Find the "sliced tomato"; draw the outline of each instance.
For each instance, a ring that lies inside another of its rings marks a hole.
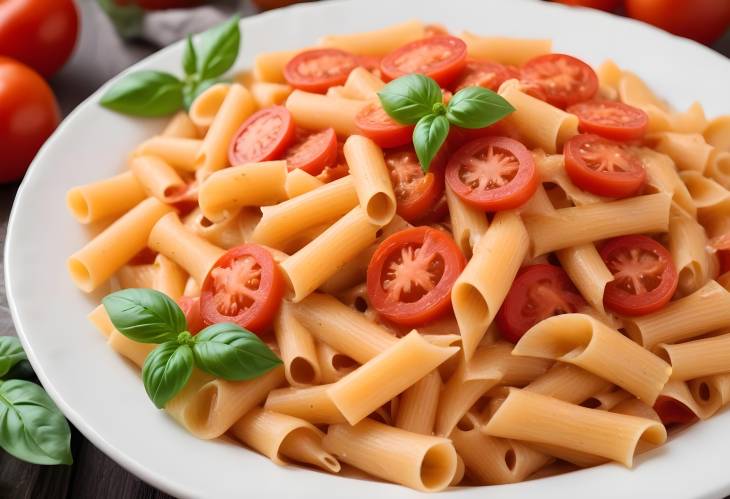
[[[466,260],[456,244],[445,232],[429,227],[422,226],[406,229],[396,233],[385,239],[376,250],[369,264],[367,274],[367,286],[368,296],[372,305],[379,314],[388,320],[403,326],[414,327],[440,317],[451,309],[451,288],[466,264]]]
[[[444,88],[457,77],[465,66],[467,53],[466,44],[459,38],[447,35],[442,36],[434,36],[410,42],[384,57],[381,62],[381,70],[386,80],[391,80],[407,74],[418,73],[431,77]]]
[[[228,156],[230,164],[234,166],[249,163],[265,161],[279,157],[288,146],[294,138],[295,126],[291,113],[283,106],[272,106],[258,111],[248,118],[236,132],[229,146]]]
[[[284,292],[284,279],[270,252],[263,247],[253,244],[244,244],[228,250],[214,265],[203,282],[200,299],[201,314],[206,325],[224,322],[233,322],[260,335],[268,329],[280,305]]]
[[[662,422],[665,426],[674,425],[681,425],[690,423],[696,421],[698,417],[684,404],[675,399],[665,396],[660,395],[655,402],[653,407],[659,416]]]
[[[708,243],[710,250],[717,252],[718,259],[720,264],[720,275],[730,271],[730,233],[726,233],[713,238]]]
[[[188,331],[194,335],[201,331],[205,326],[201,313],[200,304],[200,297],[194,297],[182,296],[177,301],[186,318]]]
[[[429,225],[442,223],[446,222],[449,216],[448,203],[444,194],[429,210],[424,217],[419,220],[419,225]]]
[[[579,119],[580,130],[585,133],[591,133],[615,140],[631,140],[641,138],[647,130],[649,121],[648,115],[641,109],[616,101],[586,101],[569,107],[566,111],[576,115]]]
[[[646,173],[641,160],[624,145],[592,134],[583,134],[572,137],[564,146],[565,169],[572,182],[581,189],[597,195],[620,198],[636,195],[642,188],[646,180]]]
[[[577,58],[563,54],[547,54],[533,58],[522,67],[521,80],[528,84],[536,84],[541,87],[545,94],[547,101],[553,105],[562,108],[593,98],[598,90],[598,79],[596,74],[590,66]]]
[[[452,84],[451,87],[455,93],[464,88],[472,86],[478,86],[497,91],[500,85],[514,75],[504,66],[498,63],[489,61],[484,61],[468,60],[461,74]]]
[[[398,150],[387,151],[385,155],[385,161],[389,171],[397,203],[397,213],[407,221],[413,223],[423,219],[436,204],[443,193],[443,179],[439,166],[432,163],[428,173],[424,174],[415,152],[411,147]]]
[[[497,211],[515,208],[525,203],[534,193],[538,186],[539,180],[532,155],[521,143],[506,137],[486,137],[471,141],[459,148],[450,159],[446,169],[445,179],[452,190],[464,201],[486,211]]]
[[[496,321],[502,336],[509,341],[515,343],[533,326],[544,319],[557,315],[576,312],[585,305],[585,301],[574,286],[566,272],[562,268],[547,264],[538,264],[524,267],[519,271],[501,307],[496,316]]]
[[[401,124],[392,119],[385,111],[382,107],[379,102],[372,102],[362,108],[355,118],[355,124],[361,133],[372,140],[381,147],[388,148],[393,147],[397,147],[411,143],[414,126]]]
[[[312,131],[301,128],[297,128],[295,134],[295,139],[284,154],[289,171],[299,168],[312,175],[318,175],[325,168],[334,165],[337,159],[337,138],[334,129],[330,128],[320,131]]]
[[[641,235],[629,235],[615,238],[608,241],[601,247],[599,253],[614,277],[606,286],[604,293],[604,303],[606,307],[620,314],[631,316],[645,315],[661,308],[670,301],[678,285],[678,275],[670,253],[664,246],[649,237]]]
[[[333,48],[323,48],[303,51],[292,58],[284,68],[284,76],[288,84],[295,88],[314,93],[325,93],[329,87],[340,85],[345,83],[350,72],[362,62],[355,56],[342,50]]]
[[[374,56],[366,56],[362,55],[357,57],[358,65],[362,67],[368,71],[378,76],[380,75],[380,64],[381,58]]]

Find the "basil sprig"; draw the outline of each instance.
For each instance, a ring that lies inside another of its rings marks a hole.
[[[465,128],[483,128],[498,121],[514,111],[513,107],[497,93],[482,87],[468,87],[461,90],[454,95],[447,105],[443,105],[443,97],[440,87],[433,79],[421,74],[410,74],[391,81],[377,94],[386,113],[396,121],[403,124],[416,124],[413,134],[413,144],[422,168],[427,173],[432,160],[445,141],[451,124]]]
[[[133,288],[115,292],[105,297],[102,301],[113,325],[124,335],[137,342],[160,344],[146,357],[142,370],[142,377],[146,392],[157,407],[161,408],[186,386],[195,367],[217,377],[233,381],[247,380],[258,377],[281,364],[281,360],[254,334],[233,323],[222,323],[209,326],[195,336],[188,332],[185,316],[177,304],[166,295],[154,290]]]
[[[198,95],[213,84],[233,65],[238,55],[241,37],[239,27],[239,16],[235,16],[228,21],[200,34],[196,48],[191,35],[187,38],[181,66],[186,77],[181,79],[170,73],[151,70],[133,72],[125,76],[106,91],[100,102],[102,106],[117,112],[130,115],[146,117],[156,117],[169,115],[184,107],[188,109]]]

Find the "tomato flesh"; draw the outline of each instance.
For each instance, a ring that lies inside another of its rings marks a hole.
[[[230,143],[228,153],[229,161],[232,166],[256,162],[266,161],[278,158],[294,139],[295,129],[294,121],[290,112],[282,106],[273,106],[258,111],[248,118],[237,131]]]
[[[484,61],[468,60],[464,69],[459,77],[452,85],[453,91],[457,92],[462,89],[471,86],[478,86],[489,89],[496,92],[501,84],[512,77],[511,72],[501,64],[489,61]]]
[[[442,35],[425,38],[408,43],[383,58],[381,62],[381,72],[387,80],[392,80],[407,74],[420,73],[432,78],[443,88],[456,78],[465,66],[467,53],[466,44],[459,38],[448,35]]]
[[[684,404],[675,399],[665,396],[660,395],[655,402],[653,407],[659,416],[662,422],[665,426],[674,425],[681,425],[690,423],[697,420],[697,416]]]
[[[588,101],[568,107],[567,112],[574,114],[578,117],[580,130],[584,133],[591,133],[615,140],[630,140],[642,138],[648,127],[649,122],[648,115],[641,109],[616,101]]]
[[[438,167],[433,165],[427,174],[423,172],[415,151],[410,148],[399,150],[387,151],[385,155],[385,161],[389,171],[397,203],[397,213],[407,221],[413,223],[423,219],[436,204],[443,193],[443,181]]]
[[[201,331],[205,326],[201,313],[200,304],[200,297],[194,297],[182,296],[177,301],[177,302],[185,316],[187,324],[187,330],[194,335]]]
[[[284,68],[284,76],[288,84],[295,88],[314,93],[325,93],[329,87],[345,84],[350,72],[360,64],[360,60],[355,56],[339,49],[329,48],[305,50],[291,59]]]
[[[333,165],[337,159],[337,140],[335,131],[331,128],[322,131],[314,132],[297,127],[294,142],[284,154],[284,159],[286,159],[289,171],[299,168],[312,175],[318,175],[325,168]]]
[[[548,102],[557,107],[563,108],[593,98],[598,90],[598,82],[597,75],[589,65],[574,57],[563,54],[548,54],[534,57],[522,67],[521,79],[528,84],[535,84],[542,88]]]
[[[720,275],[730,271],[730,233],[726,233],[712,239],[708,243],[708,247],[712,250],[717,252],[717,254],[720,266]]]
[[[361,133],[372,140],[381,147],[386,148],[398,147],[408,144],[412,141],[412,135],[415,127],[412,125],[404,125],[397,122],[389,116],[378,102],[372,102],[364,107],[355,117],[355,124]]]

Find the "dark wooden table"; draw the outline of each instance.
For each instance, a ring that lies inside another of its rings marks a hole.
[[[72,449],[75,463],[71,466],[41,466],[24,463],[0,451],[0,499],[54,499],[58,498],[79,499],[147,499],[170,498],[170,496],[151,487],[123,469],[84,438],[76,429],[72,429]],[[78,0],[82,16],[82,33],[75,53],[69,64],[51,82],[65,115],[109,78],[138,60],[153,52],[156,48],[143,44],[123,44],[115,35],[109,22],[99,10],[94,0]],[[0,250],[4,245],[7,222],[17,185],[0,186]],[[14,335],[15,331],[7,306],[4,284],[4,280],[0,280],[0,335]],[[713,47],[730,58],[730,32]],[[251,12],[252,8],[244,3],[244,12]]]

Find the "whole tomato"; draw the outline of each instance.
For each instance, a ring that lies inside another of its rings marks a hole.
[[[560,3],[567,5],[588,7],[602,10],[607,11],[612,11],[616,9],[620,4],[620,0],[554,0]]]
[[[75,45],[78,29],[78,15],[73,0],[1,0],[0,5],[0,55],[11,57],[33,68],[45,77],[50,77],[67,61]]]
[[[12,59],[0,56],[0,149],[2,156],[0,163],[0,183],[15,181],[21,178],[40,147],[54,130],[60,121],[60,115],[58,105],[50,88],[43,78],[31,68]]]
[[[654,25],[677,35],[693,39],[702,43],[708,44],[719,38],[730,25],[730,0],[626,0],[626,9],[629,16]]]
[[[207,0],[116,0],[116,3],[121,6],[134,5],[138,6],[146,10],[158,10],[178,8],[186,8],[198,6]]]

